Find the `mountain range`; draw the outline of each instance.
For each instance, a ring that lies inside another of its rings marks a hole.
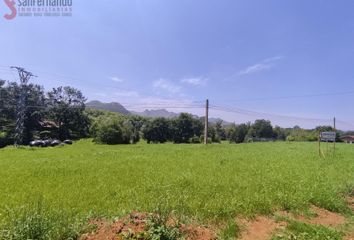
[[[99,101],[95,100],[87,103],[86,102],[86,107],[92,109],[101,110],[105,110],[113,112],[121,113],[122,114],[127,115],[131,114],[124,106],[119,103],[115,102],[107,103],[103,103]]]
[[[158,117],[171,118],[178,117],[179,115],[178,113],[170,112],[165,109],[150,110],[146,110],[142,112],[129,111],[121,104],[117,102],[105,103],[95,100],[87,103],[86,102],[86,107],[92,109],[101,110],[105,110],[113,112],[120,113],[126,115],[135,115],[154,118]],[[209,118],[209,122],[214,123],[218,122],[219,121],[223,121],[223,124],[226,125],[231,124],[219,118]]]

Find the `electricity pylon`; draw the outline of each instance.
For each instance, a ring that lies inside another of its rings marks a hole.
[[[20,146],[23,142],[24,123],[25,119],[26,109],[27,87],[28,82],[31,77],[37,77],[31,73],[20,67],[14,67],[13,65],[12,69],[16,69],[18,72],[20,80],[20,94],[17,109],[16,120],[15,137],[14,135],[15,140],[14,142],[15,146]]]

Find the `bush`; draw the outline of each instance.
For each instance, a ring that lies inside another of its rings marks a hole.
[[[8,145],[9,144],[9,140],[7,136],[7,133],[5,132],[0,132],[0,148],[2,148]]]
[[[117,144],[130,144],[134,137],[132,129],[133,128],[130,122],[121,117],[117,116],[113,116],[111,117],[99,117],[94,124],[91,131],[95,142],[100,143],[112,145]]]
[[[247,134],[249,130],[249,129],[248,125],[244,124],[239,124],[241,125],[232,125],[229,129],[229,131],[228,138],[231,143],[241,143],[245,142]]]
[[[191,138],[189,142],[193,144],[200,144],[202,141],[200,137],[196,136],[195,136]]]
[[[295,141],[295,137],[293,136],[288,136],[286,139],[286,141],[290,142],[294,142]]]
[[[207,143],[210,144],[212,144],[213,143],[212,138],[208,137],[207,139]],[[204,143],[204,135],[201,135],[199,139],[200,141],[200,143]]]

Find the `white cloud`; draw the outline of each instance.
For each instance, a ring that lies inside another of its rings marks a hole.
[[[272,68],[272,64],[266,64],[260,63],[258,64],[257,64],[250,66],[245,69],[240,71],[238,75],[246,75],[258,72],[265,70],[268,70]]]
[[[123,82],[124,80],[120,78],[115,76],[112,76],[108,78],[111,80],[117,82]]]
[[[274,67],[275,63],[276,62],[284,58],[282,57],[284,56],[276,56],[269,58],[265,59],[260,62],[250,66],[238,72],[238,74],[239,76],[252,74],[255,73],[263,71],[269,70]]]
[[[171,82],[164,79],[160,79],[153,82],[153,88],[157,91],[162,91],[166,92],[170,94],[176,94],[180,93],[181,89],[181,87]]]
[[[115,96],[124,97],[139,97],[139,93],[135,91],[125,90],[118,90],[120,91],[116,91],[114,94]]]
[[[181,80],[181,83],[183,83],[195,86],[205,85],[206,83],[206,79],[204,78],[198,77],[194,77],[192,78],[185,78]]]
[[[276,56],[269,58],[265,59],[261,62],[274,62],[280,60],[284,58],[284,56],[278,55],[280,56]]]

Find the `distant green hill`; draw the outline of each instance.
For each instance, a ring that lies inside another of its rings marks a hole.
[[[99,101],[95,100],[96,101],[91,101],[86,104],[86,107],[91,109],[104,110],[115,112],[127,115],[131,114],[124,106],[119,103],[115,102],[107,103],[103,103]]]
[[[165,109],[159,109],[157,110],[146,110],[143,112],[131,112],[134,114],[145,117],[153,117],[151,118],[160,117],[171,118],[178,117],[179,114],[172,112],[170,112]]]
[[[99,110],[104,110],[119,113],[126,115],[132,115],[130,114],[146,117],[155,118],[159,117],[170,118],[174,118],[179,116],[179,113],[171,112],[165,109],[147,110],[140,112],[130,111],[126,109],[123,105],[117,102],[105,103],[95,100],[87,103],[86,106],[87,108]],[[223,121],[223,125],[227,125],[232,124],[219,118],[209,118],[209,122],[211,123],[215,123],[219,121]],[[200,116],[196,116],[194,117],[198,117]]]

